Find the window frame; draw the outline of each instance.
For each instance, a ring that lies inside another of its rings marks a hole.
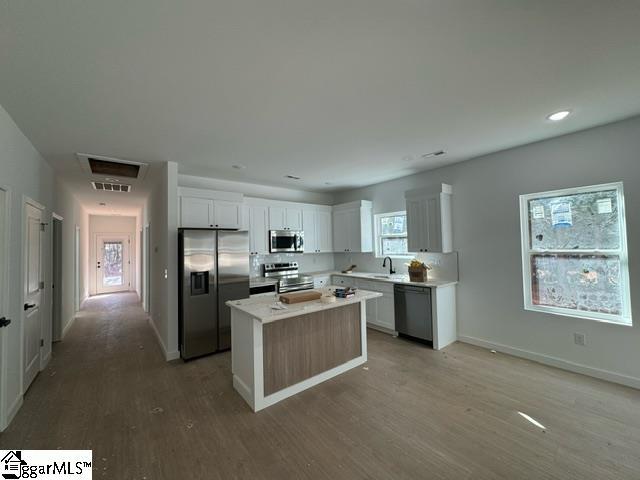
[[[397,216],[405,216],[405,226],[407,214],[406,211],[396,211],[394,212],[388,212],[376,214],[374,216],[374,228],[375,250],[375,258],[384,258],[388,256],[393,259],[394,258],[402,259],[413,258],[413,254],[409,252],[405,255],[386,255],[383,253],[382,240],[384,238],[406,238],[408,243],[408,230],[403,234],[391,234],[383,235],[381,226],[382,218]]]
[[[633,326],[631,308],[627,236],[623,181],[604,184],[569,188],[543,192],[520,195],[521,258],[522,262],[524,309],[526,310],[607,323],[624,326]],[[531,268],[531,259],[534,254],[547,254],[588,255],[601,255],[618,256],[620,260],[620,274],[621,282],[620,289],[622,297],[622,313],[618,315],[596,312],[591,312],[551,306],[533,304],[531,284],[532,273]],[[529,215],[528,204],[530,200],[561,196],[598,192],[607,190],[616,190],[620,233],[620,245],[618,249],[544,249],[531,247]]]

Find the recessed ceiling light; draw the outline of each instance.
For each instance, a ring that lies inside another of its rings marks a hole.
[[[232,168],[239,170],[242,170],[248,168],[244,165],[240,164],[234,164],[236,165],[232,165]]]
[[[560,121],[566,118],[571,112],[572,111],[567,110],[563,110],[551,114],[547,116],[547,119],[553,121]]]
[[[302,178],[297,176],[291,175],[286,175],[283,177],[290,179],[296,180],[300,180]]]
[[[436,151],[424,154],[420,157],[424,158],[427,158],[444,155],[446,152],[443,150],[439,150],[437,151]]]

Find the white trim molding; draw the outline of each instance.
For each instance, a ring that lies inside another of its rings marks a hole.
[[[478,338],[466,336],[459,336],[457,341],[493,350],[564,370],[627,386],[638,389],[640,389],[640,378],[617,373],[580,364],[559,358],[506,345],[501,344]]]
[[[180,354],[179,350],[172,351],[168,351],[166,346],[160,334],[157,329],[153,320],[150,315],[148,317],[148,321],[154,333],[166,361],[170,361],[175,360],[180,358]]]

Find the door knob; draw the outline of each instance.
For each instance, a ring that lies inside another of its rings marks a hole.
[[[36,307],[36,304],[31,304],[25,303],[24,306],[24,311],[27,311],[28,309]]]
[[[11,320],[4,317],[1,317],[0,320],[0,328],[8,326],[11,322]]]

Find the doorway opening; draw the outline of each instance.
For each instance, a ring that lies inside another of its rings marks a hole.
[[[63,219],[64,218],[54,213],[52,220],[52,341],[56,342],[62,340],[62,262],[63,260],[62,239]]]
[[[0,187],[0,432],[6,427],[7,398],[6,377],[6,331],[11,322],[8,318],[9,314],[7,289],[8,285],[8,263],[9,253],[8,249],[9,241],[9,198],[8,191]]]
[[[126,291],[131,289],[130,235],[102,234],[97,234],[96,237],[96,294],[100,294]]]

